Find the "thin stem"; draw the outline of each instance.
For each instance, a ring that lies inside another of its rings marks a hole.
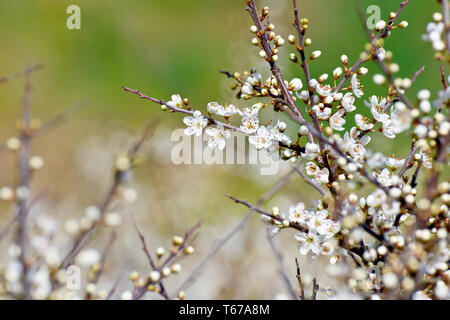
[[[292,299],[297,300],[298,300],[298,298],[294,291],[293,287],[289,279],[289,276],[283,262],[283,256],[278,245],[275,241],[273,234],[271,234],[270,230],[267,226],[266,231],[266,237],[269,243],[276,260],[278,266],[278,270],[281,277],[284,285],[289,293]]]
[[[441,0],[443,13],[443,18],[445,35],[446,43],[446,49],[449,54],[450,52],[450,25],[449,8],[448,1],[446,0]]]

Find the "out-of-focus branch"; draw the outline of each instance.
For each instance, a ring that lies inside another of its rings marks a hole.
[[[112,231],[108,241],[101,255],[100,267],[94,273],[91,280],[89,282],[93,284],[97,284],[104,271],[106,262],[106,258],[108,254],[111,249],[113,244],[117,238],[116,233]],[[86,292],[85,299],[86,300],[90,299],[91,297],[89,292]]]
[[[60,268],[63,269],[67,268],[73,260],[83,247],[88,239],[89,235],[94,232],[98,224],[98,220],[88,229],[80,234],[74,241],[69,251],[64,258],[61,263]],[[113,181],[103,201],[98,205],[101,219],[107,212],[107,211],[114,199],[117,191],[122,182],[122,178],[121,175],[114,172]],[[138,152],[143,143],[150,135],[153,131],[156,122],[155,120],[151,120],[137,140],[132,145],[128,153],[129,157],[132,158]]]
[[[198,278],[205,267],[222,247],[235,235],[241,230],[243,229],[250,218],[253,212],[254,211],[249,211],[230,231],[221,238],[214,243],[209,250],[208,253],[194,270],[175,292],[179,292],[185,290],[195,282]],[[281,178],[265,193],[258,199],[257,204],[258,206],[264,204],[269,200],[282,188],[289,182],[295,170],[293,170]]]
[[[0,77],[0,84],[6,82],[7,82],[15,78],[19,77],[23,75],[29,74],[32,72],[37,71],[43,68],[44,66],[44,64],[37,64],[30,67],[28,67],[21,71],[11,74]]]
[[[448,88],[448,84],[447,84],[445,75],[444,68],[443,69],[442,65],[439,65],[440,70],[441,74],[441,79],[444,89],[447,89]]]
[[[64,122],[73,115],[84,108],[88,105],[87,101],[83,100],[78,102],[77,102],[72,106],[67,109],[46,122],[43,123],[37,130],[33,132],[33,136],[36,136],[47,132],[50,131]]]
[[[370,48],[364,52],[370,57],[371,51],[376,48],[376,40],[383,38],[392,30],[393,25],[397,20],[403,10],[406,6],[411,0],[404,0],[401,4],[394,18],[390,19],[385,28],[381,31],[375,36],[371,38],[371,48]],[[346,73],[341,81],[335,89],[334,92],[339,92],[344,86],[353,73],[364,63],[371,59],[363,57],[358,59],[356,63],[350,68],[349,72]]]
[[[112,286],[108,292],[107,296],[106,296],[105,300],[110,300],[116,291],[122,277],[126,270],[126,267],[128,263],[128,259],[126,259],[124,263],[123,263],[117,276],[116,277]]]
[[[313,181],[304,173],[303,173],[299,167],[292,165],[291,166],[295,172],[299,174],[304,180],[304,181],[310,185],[315,189],[322,195],[326,195],[326,191],[318,184]]]
[[[141,242],[142,248],[146,256],[150,266],[152,270],[156,270],[158,268],[157,267],[149,251],[146,243],[145,238],[139,229],[137,225],[133,216],[132,215],[132,219],[134,227],[136,231]],[[166,300],[170,300],[170,298],[167,293],[161,278],[159,282],[160,292],[159,292]]]
[[[412,161],[416,150],[415,141],[413,141],[411,145],[411,150],[409,155],[405,162],[405,163],[397,175],[401,178],[408,169],[412,167]]]

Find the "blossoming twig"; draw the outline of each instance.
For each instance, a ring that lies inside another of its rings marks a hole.
[[[292,165],[291,166],[305,181],[306,182],[319,192],[321,195],[325,195],[326,193],[326,191],[318,184],[313,181],[301,171],[301,169],[296,166]]]

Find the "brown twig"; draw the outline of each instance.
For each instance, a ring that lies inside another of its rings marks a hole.
[[[190,115],[193,115],[194,111],[171,106],[165,101],[163,100],[153,98],[144,94],[138,90],[134,90],[126,87],[122,87],[125,91],[133,93],[137,95],[142,99],[148,100],[158,104],[166,106],[171,112],[178,112]],[[210,117],[205,116],[210,124],[222,125],[223,127],[233,131],[245,134],[245,132],[238,127],[231,125],[227,123],[216,120]],[[284,144],[275,140],[274,141],[280,144],[278,146],[292,150],[298,153],[304,152],[304,147],[299,146],[294,144],[290,146]]]

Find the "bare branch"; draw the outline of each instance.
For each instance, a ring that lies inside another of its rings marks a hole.
[[[37,71],[43,68],[44,66],[44,64],[37,64],[30,67],[28,67],[23,70],[16,73],[11,74],[0,77],[0,84],[6,82],[23,75],[29,74],[32,72]]]

